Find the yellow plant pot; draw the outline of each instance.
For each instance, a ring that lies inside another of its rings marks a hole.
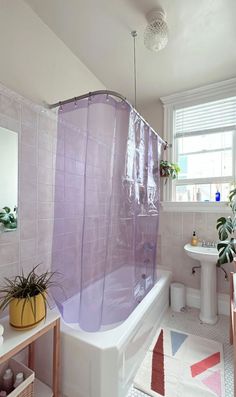
[[[39,294],[29,299],[23,299],[25,298],[20,299],[16,298],[10,301],[9,308],[9,319],[10,325],[17,329],[21,330],[25,329],[29,329],[34,327],[45,318],[46,314],[44,299],[43,294]]]

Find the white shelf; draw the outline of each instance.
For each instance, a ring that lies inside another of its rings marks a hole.
[[[34,342],[41,336],[53,329],[53,382],[54,380],[53,392],[47,385],[36,379],[35,382],[35,397],[48,397],[59,396],[57,391],[59,387],[59,376],[58,369],[60,366],[59,352],[60,334],[60,314],[56,308],[52,310],[48,310],[46,319],[32,329],[21,331],[15,329],[9,325],[9,319],[8,317],[1,319],[0,323],[3,325],[4,329],[3,339],[4,338],[3,344],[0,347],[0,363],[2,364],[7,360],[18,353],[23,349],[27,347],[30,347],[28,354],[28,366],[34,368],[34,354],[35,356]]]
[[[34,382],[34,393],[35,397],[53,397],[53,393],[50,387],[45,384],[36,378]]]
[[[35,336],[52,323],[60,317],[60,315],[56,308],[53,310],[48,310],[46,319],[44,320],[38,325],[34,328],[29,330],[24,330],[20,331],[15,329],[9,325],[9,318],[7,317],[1,319],[0,324],[2,324],[4,328],[3,339],[4,337],[3,343],[0,347],[0,359],[10,352],[17,348],[20,345],[27,342],[30,339]]]

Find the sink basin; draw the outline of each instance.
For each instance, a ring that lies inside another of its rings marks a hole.
[[[215,324],[218,318],[217,313],[217,302],[216,279],[216,265],[218,257],[218,252],[216,248],[211,247],[193,246],[187,243],[184,247],[186,254],[190,257],[200,262],[201,268],[201,275],[200,298],[200,320],[204,323],[211,324]]]
[[[186,244],[184,247],[184,249],[189,257],[190,257],[197,260],[211,263],[216,264],[217,260],[219,255],[217,249],[212,247],[193,246],[190,244]]]

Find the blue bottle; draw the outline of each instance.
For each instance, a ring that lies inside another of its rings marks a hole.
[[[217,189],[217,192],[215,194],[215,201],[219,202],[220,200],[220,196],[221,196],[219,191]]]

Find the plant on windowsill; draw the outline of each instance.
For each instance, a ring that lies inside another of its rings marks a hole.
[[[3,310],[9,305],[9,323],[15,328],[20,330],[33,328],[35,326],[44,319],[46,318],[47,308],[47,296],[48,288],[54,286],[60,286],[53,279],[56,273],[47,271],[39,275],[35,272],[39,265],[36,265],[26,277],[23,272],[11,280],[5,277],[5,284],[0,289],[0,309]]]
[[[170,161],[162,160],[160,162],[160,176],[164,178],[165,178],[165,183],[167,182],[168,178],[175,179],[177,178],[180,171],[180,168],[178,164],[169,162]]]
[[[229,196],[229,205],[232,211],[232,215],[226,218],[221,216],[217,221],[216,229],[217,228],[220,241],[217,245],[217,247],[219,254],[219,258],[216,265],[220,266],[226,263],[232,263],[236,255],[236,235],[235,237],[236,229],[236,187],[230,191]]]
[[[4,208],[0,209],[0,224],[2,224],[5,230],[11,230],[16,229],[17,225],[16,210],[15,208],[14,211],[16,213],[11,212],[11,210],[9,207],[5,206]]]

